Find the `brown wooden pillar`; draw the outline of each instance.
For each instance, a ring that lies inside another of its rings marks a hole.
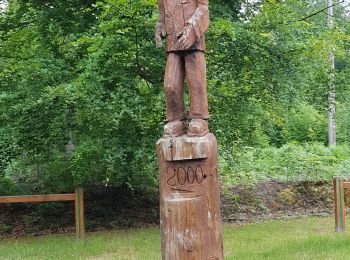
[[[343,232],[345,228],[345,208],[344,191],[343,178],[341,177],[335,177],[333,180],[334,194],[335,214],[335,228],[336,232]]]
[[[75,196],[75,209],[76,229],[76,239],[84,240],[85,238],[85,233],[84,214],[84,192],[82,188],[79,188],[75,190],[74,198]]]
[[[222,227],[220,209],[220,194],[218,178],[217,151],[217,142],[214,134],[208,134],[203,137],[189,137],[185,135],[180,137],[172,138],[161,138],[157,143],[157,151],[159,164],[160,184],[160,215],[162,258],[164,260],[188,260],[212,259],[223,260]]]

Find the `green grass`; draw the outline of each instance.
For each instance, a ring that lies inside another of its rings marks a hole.
[[[296,220],[282,221],[272,221],[262,224],[253,224],[241,226],[224,226],[224,237],[225,259],[350,259],[350,232],[339,234],[334,233],[334,218],[305,218]],[[73,235],[67,236],[57,236],[31,237],[18,239],[0,240],[0,259],[52,259],[56,260],[63,259],[140,259],[144,260],[151,259],[160,259],[160,246],[159,229],[155,228],[137,229],[122,231],[88,233],[86,241],[75,241]]]

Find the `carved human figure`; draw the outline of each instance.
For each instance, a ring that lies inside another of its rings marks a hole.
[[[189,89],[190,99],[190,108],[189,115],[190,119],[187,135],[192,136],[203,136],[209,132],[207,120],[209,116],[206,85],[206,66],[204,53],[205,49],[205,42],[204,35],[208,28],[209,23],[208,0],[158,0],[159,16],[157,24],[155,37],[157,47],[162,47],[162,39],[166,38],[166,45],[167,59],[164,82],[164,88],[166,103],[166,124],[164,127],[164,136],[170,136],[175,137],[185,134],[186,124],[186,116],[184,100],[184,80],[185,78]]]

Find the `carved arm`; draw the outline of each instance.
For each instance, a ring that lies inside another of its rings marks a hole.
[[[191,18],[188,22],[188,25],[192,26],[195,31],[196,35],[198,41],[203,37],[205,32],[208,30],[209,24],[209,17],[208,4],[208,0],[198,0],[198,6],[195,12]]]
[[[165,11],[164,4],[163,0],[158,0],[158,6],[159,14],[157,23],[156,28],[155,37],[156,43],[156,45],[159,49],[162,45],[162,38],[164,38],[166,34],[165,25]]]

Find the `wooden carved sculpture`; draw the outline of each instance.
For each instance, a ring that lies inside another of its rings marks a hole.
[[[158,0],[159,14],[155,36],[157,47],[162,47],[162,39],[166,39],[167,62],[165,71],[164,86],[166,105],[166,121],[163,136],[157,143],[157,153],[159,166],[160,198],[160,218],[162,253],[162,260],[223,260],[222,227],[220,209],[220,195],[217,157],[217,142],[215,136],[209,132],[207,120],[209,116],[206,85],[205,41],[204,36],[209,24],[208,0]],[[185,78],[190,92],[189,126],[186,134],[186,116],[184,100],[184,80]]]
[[[185,120],[185,113],[183,81],[186,79],[190,95],[190,111],[189,115],[191,120],[188,127],[188,136],[205,136],[208,132],[208,124],[206,120],[209,118],[206,84],[206,66],[204,53],[205,49],[205,44],[204,33],[208,30],[209,23],[208,0],[158,0],[159,12],[159,16],[155,34],[157,47],[162,47],[162,38],[166,38],[166,42],[167,60],[164,83],[164,87],[166,103],[166,124],[164,128],[164,136],[169,136],[176,137],[184,134],[186,129]]]

